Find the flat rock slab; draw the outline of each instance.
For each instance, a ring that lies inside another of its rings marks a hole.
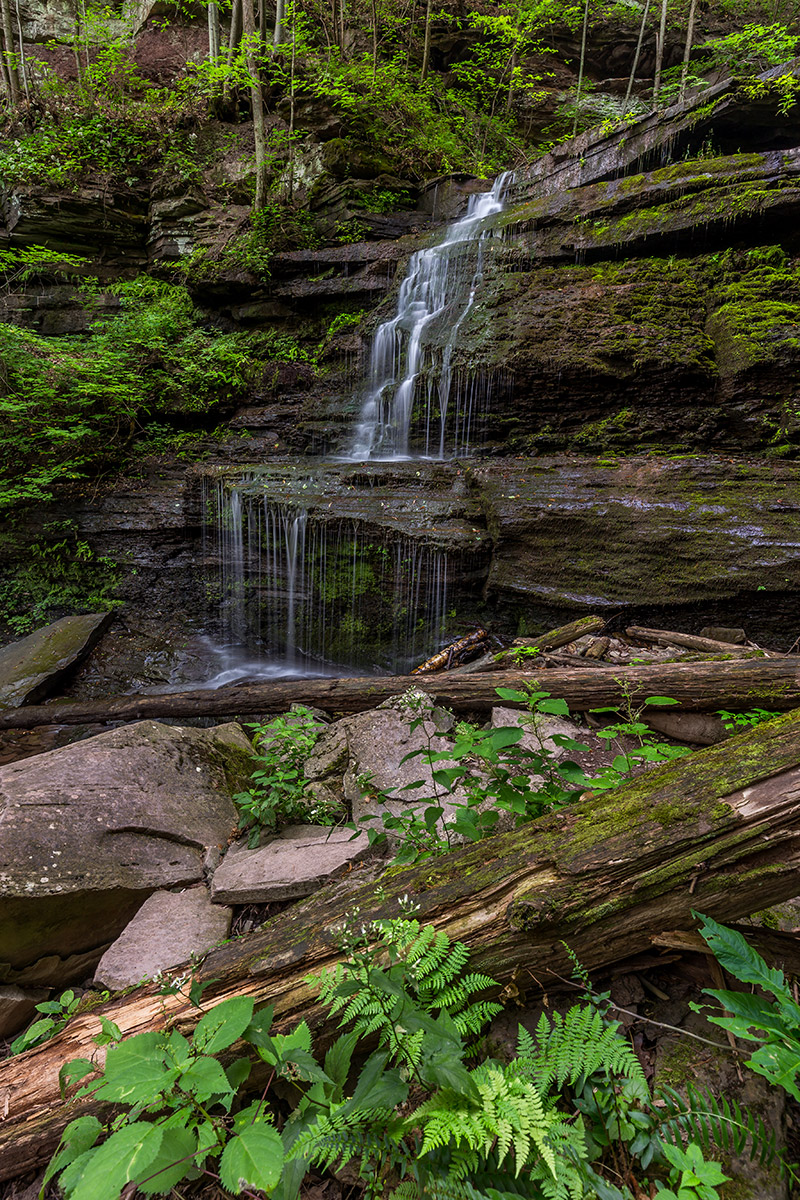
[[[229,853],[215,873],[211,885],[212,900],[218,904],[245,904],[297,898],[309,895],[365,857],[371,851],[367,834],[361,834],[354,839],[350,830],[333,827],[327,829],[317,826],[293,826],[259,848],[251,851],[240,849]]]
[[[230,795],[247,785],[252,763],[252,746],[239,725],[229,724],[210,729],[175,727],[144,721],[0,768],[0,961],[18,970],[49,955],[67,956],[103,946],[115,939],[152,891],[199,882],[209,859],[224,846],[238,818]]]
[[[202,885],[176,893],[160,890],[150,896],[116,941],[103,955],[95,973],[95,983],[114,991],[131,986],[205,953],[228,935],[231,918],[230,908],[212,904],[206,887]]]
[[[68,676],[84,660],[100,639],[112,620],[113,614],[108,612],[65,617],[36,631],[28,636],[0,649],[0,708],[10,708],[37,703],[53,693]]]

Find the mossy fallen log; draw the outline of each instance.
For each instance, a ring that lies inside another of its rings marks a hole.
[[[199,970],[199,978],[211,981],[202,1003],[209,1006],[235,994],[250,994],[260,1003],[273,1003],[279,1028],[289,1027],[303,1016],[321,1036],[327,1030],[308,975],[332,966],[341,956],[337,931],[358,910],[358,923],[399,914],[398,898],[406,896],[418,907],[416,916],[471,946],[474,966],[492,975],[501,984],[547,988],[551,972],[570,973],[565,942],[590,970],[608,966],[652,947],[654,935],[693,927],[692,908],[727,922],[797,895],[800,866],[800,709],[745,732],[723,744],[649,771],[616,791],[589,799],[516,830],[408,868],[390,868],[376,880],[333,886],[286,911],[250,935],[212,951]],[[54,1040],[0,1065],[0,1179],[13,1178],[40,1165],[52,1151],[64,1125],[81,1107],[60,1098],[57,1072],[68,1058],[102,1056],[92,1043],[103,1011],[128,1035],[173,1023],[187,1031],[200,1015],[180,996],[161,996],[153,983],[74,1018]]]
[[[770,660],[707,662],[524,671],[507,670],[463,676],[445,672],[428,676],[376,676],[356,678],[287,679],[171,694],[115,697],[89,703],[73,702],[34,706],[0,713],[0,730],[50,724],[76,724],[147,719],[162,716],[232,716],[286,711],[293,703],[311,704],[335,714],[362,712],[410,688],[423,688],[436,702],[459,712],[485,712],[497,703],[496,687],[523,688],[529,685],[565,699],[575,712],[603,705],[624,703],[627,696],[637,703],[654,694],[672,697],[682,709],[701,711],[765,708],[783,711],[800,704],[800,656]]]

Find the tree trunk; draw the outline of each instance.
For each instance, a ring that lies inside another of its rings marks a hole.
[[[213,60],[219,56],[220,50],[220,34],[219,11],[215,0],[210,0],[208,7],[208,57]]]
[[[19,0],[15,0],[15,12],[18,35],[19,57],[20,74],[27,102],[30,104],[31,97],[30,93],[25,56],[23,35]]]
[[[693,41],[694,24],[695,20],[697,0],[691,0],[687,24],[687,32],[680,85],[679,99],[679,103],[683,103],[685,97],[686,85]]]
[[[226,100],[230,97],[231,89],[230,75],[232,70],[233,61],[242,36],[242,10],[243,0],[232,0],[231,15],[231,21],[229,33],[227,58],[228,74],[224,87],[224,96]]]
[[[471,968],[489,973],[501,986],[515,979],[521,990],[547,990],[553,971],[568,975],[571,965],[563,941],[591,971],[652,950],[655,938],[693,927],[693,908],[727,922],[796,895],[800,865],[800,713],[795,712],[758,727],[721,745],[646,773],[621,788],[490,839],[342,891],[334,885],[277,916],[251,935],[210,952],[197,976],[211,982],[202,1002],[209,1007],[233,994],[248,994],[259,1003],[274,1003],[279,1030],[305,1018],[322,1038],[332,1031],[305,976],[331,967],[342,955],[334,932],[358,910],[359,923],[398,914],[397,898],[406,895],[418,906],[417,918],[467,943],[473,953]],[[103,1057],[92,1043],[103,1011],[128,1035],[174,1024],[187,1033],[200,1015],[180,996],[161,997],[152,983],[77,1017],[52,1041],[0,1064],[0,1179],[15,1177],[40,1165],[49,1156],[64,1124],[83,1110],[59,1097],[58,1071],[72,1057]]]
[[[575,114],[572,133],[574,138],[577,132],[581,91],[583,79],[587,37],[589,14],[589,0],[585,0],[584,12],[582,30],[581,46],[578,78],[576,87],[575,108]]]
[[[421,71],[421,81],[424,83],[427,78],[429,70],[431,26],[431,14],[432,4],[431,0],[427,0],[424,33],[424,38],[423,57]]]
[[[664,50],[666,31],[666,23],[668,0],[662,0],[662,4],[659,31],[657,36],[655,69],[653,91],[653,106],[657,105],[661,82]]]
[[[284,17],[285,7],[284,0],[276,0],[275,21],[273,37],[273,47],[278,47],[283,42]]]
[[[624,111],[627,112],[627,108],[630,100],[634,84],[636,71],[638,67],[647,19],[649,11],[650,0],[646,0],[643,10],[639,33],[630,75],[624,102]]]
[[[251,103],[254,126],[256,185],[254,207],[256,212],[263,208],[266,200],[267,188],[267,145],[268,137],[264,109],[264,99],[258,36],[255,25],[253,0],[242,0],[242,26],[245,54],[250,83]]]
[[[9,0],[0,0],[0,17],[2,21],[5,62],[8,75],[10,100],[13,105],[17,105],[20,97],[19,75],[16,63],[15,48],[15,41]]]
[[[800,657],[766,660],[731,660],[699,663],[593,667],[543,670],[538,672],[509,670],[465,676],[446,672],[426,676],[383,676],[287,680],[151,696],[123,696],[102,701],[29,706],[0,713],[0,730],[48,724],[76,724],[115,721],[133,721],[163,716],[226,716],[284,712],[294,703],[311,704],[335,714],[360,712],[377,706],[384,700],[412,688],[426,690],[436,701],[458,712],[485,712],[498,703],[495,687],[542,690],[565,699],[574,711],[585,711],[601,705],[624,704],[626,697],[639,704],[652,694],[672,697],[680,708],[693,711],[741,710],[763,707],[784,711],[800,704]]]

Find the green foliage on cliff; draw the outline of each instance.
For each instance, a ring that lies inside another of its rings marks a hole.
[[[143,277],[115,287],[120,307],[117,317],[92,323],[88,335],[48,338],[14,325],[0,325],[0,510],[45,499],[119,461],[143,421],[164,414],[202,414],[244,393],[259,363],[251,361],[243,336],[238,334],[220,334],[204,328],[185,289]]]

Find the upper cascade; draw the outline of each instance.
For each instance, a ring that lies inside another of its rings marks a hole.
[[[410,443],[412,416],[424,357],[423,336],[425,329],[459,300],[461,311],[449,313],[452,327],[441,358],[436,386],[427,386],[424,456],[444,458],[446,454],[446,430],[452,380],[451,357],[461,324],[471,308],[482,277],[482,243],[491,231],[486,220],[502,211],[514,174],[509,171],[498,176],[489,191],[471,196],[465,216],[448,227],[442,242],[412,254],[399,294],[396,314],[377,328],[371,348],[368,391],[347,457],[352,461],[372,460],[395,461],[411,458]],[[449,453],[464,453],[469,445],[471,413],[455,413]],[[467,287],[463,269],[465,243],[477,244],[477,258]]]

